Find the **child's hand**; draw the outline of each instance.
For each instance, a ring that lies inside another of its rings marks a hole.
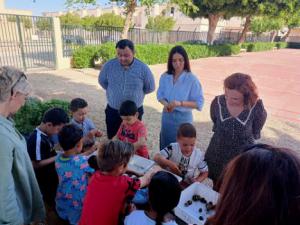
[[[167,104],[165,107],[164,105],[163,111],[165,112],[169,112],[169,109]]]
[[[168,166],[171,172],[174,173],[179,176],[182,176],[182,172],[181,171],[177,165],[175,163],[171,162]]]
[[[103,132],[102,132],[99,130],[95,130],[95,137],[99,137],[103,136]]]
[[[94,135],[94,130],[92,130],[89,132],[88,133],[86,136],[87,138],[92,139],[94,138],[95,134]]]
[[[151,177],[158,172],[163,170],[160,166],[156,165],[153,165],[155,166],[151,167],[149,171],[150,171],[150,173]]]

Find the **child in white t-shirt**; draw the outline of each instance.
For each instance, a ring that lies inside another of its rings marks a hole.
[[[204,154],[195,146],[196,142],[196,129],[192,124],[188,123],[182,123],[177,132],[177,143],[172,143],[163,149],[158,153],[154,156],[154,160],[162,167],[168,170],[173,173],[178,175],[182,177],[185,183],[190,184],[196,181],[201,182],[208,177],[208,168],[206,163],[204,160]]]

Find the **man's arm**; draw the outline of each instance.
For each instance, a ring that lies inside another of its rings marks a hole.
[[[108,68],[108,64],[106,63],[102,68],[99,74],[98,81],[98,82],[102,88],[106,90],[108,86],[108,74],[107,72]]]
[[[144,89],[143,89],[145,94],[146,94],[153,92],[155,89],[155,82],[154,77],[151,71],[147,65],[145,65],[145,70],[144,85]]]

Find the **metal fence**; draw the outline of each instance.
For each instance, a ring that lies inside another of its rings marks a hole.
[[[42,68],[55,68],[55,53],[53,25],[52,18],[48,17],[26,16],[7,14],[0,14],[0,66],[6,66],[4,65],[14,66],[21,69]]]
[[[72,51],[80,46],[87,45],[98,45],[109,41],[116,42],[121,39],[122,29],[124,28],[118,27],[101,27],[93,28],[77,26],[61,26],[62,33],[63,49],[63,56],[72,56]],[[173,43],[189,41],[191,42],[206,43],[207,37],[207,32],[177,31],[160,32],[144,29],[131,28],[133,29],[129,29],[128,38],[136,44],[159,43]],[[236,43],[241,35],[241,31],[231,30],[224,30],[219,33],[215,34],[215,44],[232,43]],[[251,35],[247,35],[246,40],[250,42],[258,41],[262,41],[266,42],[271,40],[271,34],[264,34],[259,36]]]

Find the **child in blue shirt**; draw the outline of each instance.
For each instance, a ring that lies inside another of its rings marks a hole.
[[[85,195],[88,183],[88,175],[95,171],[89,167],[86,156],[80,155],[78,154],[82,151],[83,143],[83,131],[77,127],[73,124],[69,124],[64,127],[61,131],[58,136],[59,142],[65,153],[58,155],[55,161],[55,165],[59,180],[56,197],[56,209],[58,214],[61,219],[66,220],[71,224],[78,224],[81,214],[83,204],[83,200]]]
[[[71,123],[78,127],[82,129],[83,133],[83,148],[85,149],[90,147],[94,145],[95,141],[95,137],[100,137],[103,135],[102,132],[97,129],[96,128],[92,120],[86,117],[86,116],[88,112],[88,104],[84,99],[80,98],[74,98],[70,103],[70,109],[72,116]]]

